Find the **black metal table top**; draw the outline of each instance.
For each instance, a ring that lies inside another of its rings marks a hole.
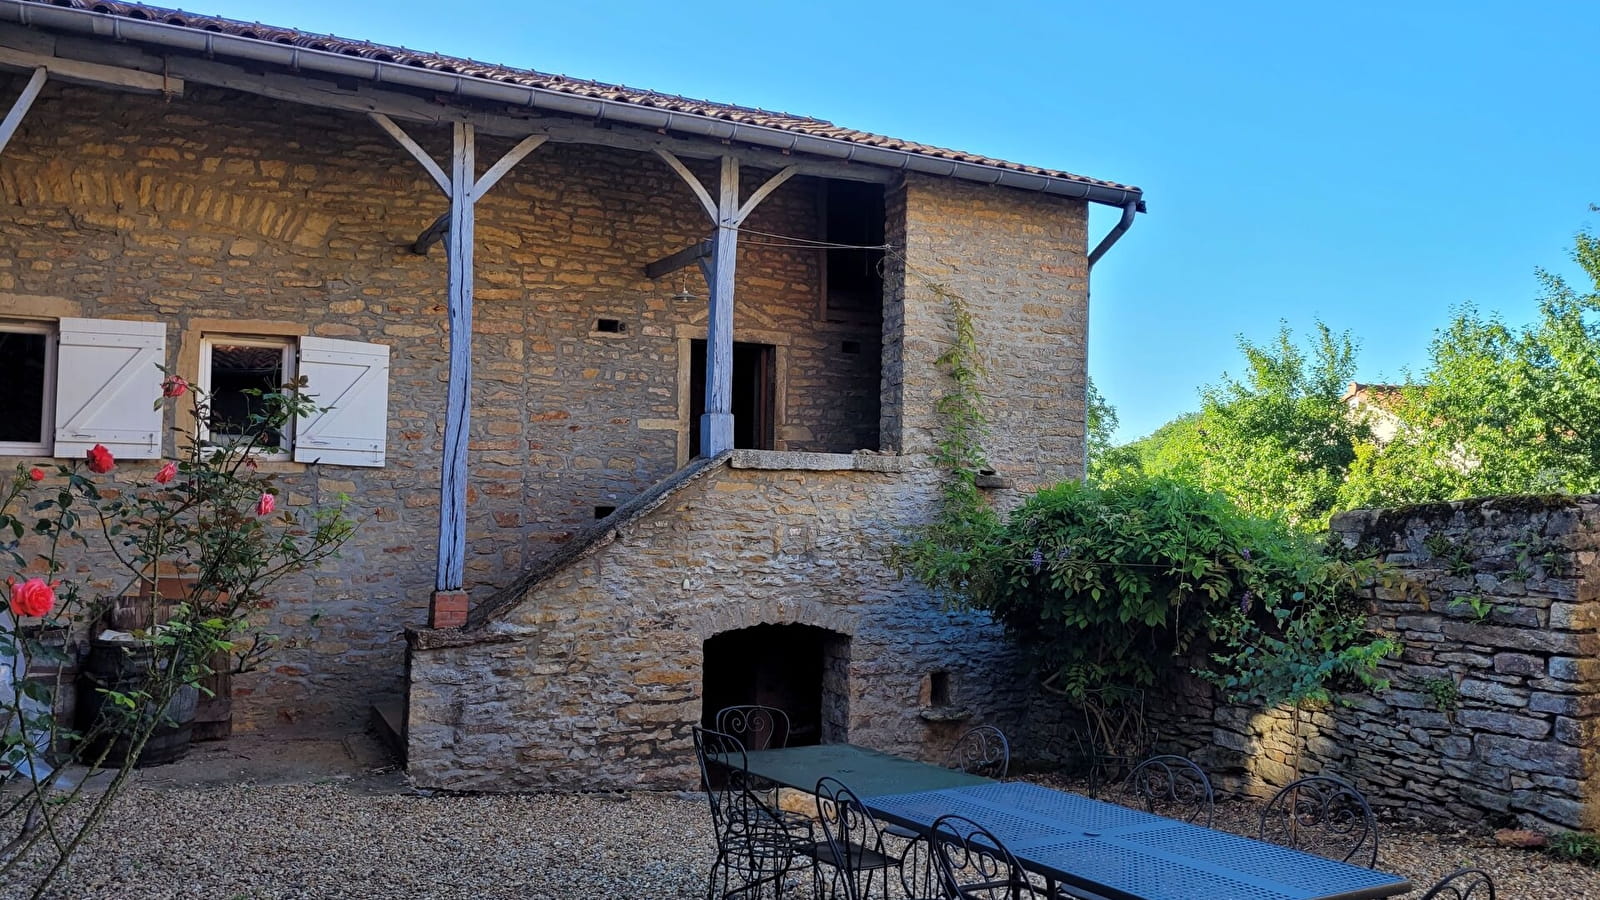
[[[1061,883],[1120,900],[1368,900],[1408,892],[1412,885],[1400,877],[1057,790],[1015,781],[864,797],[862,801],[883,819],[926,832],[940,815],[961,814],[989,829],[1029,869]]]
[[[747,752],[747,769],[750,773],[784,786],[813,792],[819,779],[825,775],[837,778],[860,796],[992,784],[991,779],[912,760],[849,744],[827,744],[751,751]]]

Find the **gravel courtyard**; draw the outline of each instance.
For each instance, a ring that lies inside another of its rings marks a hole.
[[[146,770],[119,802],[109,820],[81,852],[71,875],[51,897],[130,900],[263,898],[635,898],[651,900],[700,897],[713,853],[705,801],[695,794],[419,796],[394,769],[374,765],[369,746],[347,742],[287,742],[257,745],[235,739],[231,748],[208,748],[175,765]],[[1502,900],[1564,900],[1600,896],[1600,871],[1498,846],[1478,836],[1390,830],[1383,833],[1380,865],[1424,886],[1459,865],[1477,865],[1494,874]],[[1217,825],[1243,831],[1253,828],[1251,804],[1221,804]],[[0,887],[3,900],[27,896],[22,891]]]

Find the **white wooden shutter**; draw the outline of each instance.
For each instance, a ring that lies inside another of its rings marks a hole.
[[[54,447],[55,457],[79,458],[96,444],[102,444],[119,459],[148,459],[161,457],[163,409],[154,403],[161,395],[162,373],[158,366],[165,363],[165,324],[157,322],[64,318],[59,321]]]
[[[297,423],[293,458],[300,462],[319,462],[337,465],[383,467],[385,460],[387,424],[387,386],[389,367],[389,347],[385,345],[307,337],[301,337],[298,374],[308,379],[305,391],[324,411]]]

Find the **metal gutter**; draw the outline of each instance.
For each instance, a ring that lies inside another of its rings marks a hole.
[[[519,106],[591,119],[751,145],[884,168],[903,170],[1061,196],[1125,208],[1142,207],[1142,192],[974,163],[946,159],[690,113],[662,110],[614,100],[580,97],[558,91],[186,27],[22,0],[0,0],[0,20],[158,46],[209,56],[226,57],[454,96],[464,99]]]

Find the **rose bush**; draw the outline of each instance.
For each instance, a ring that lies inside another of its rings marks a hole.
[[[244,437],[223,444],[207,441],[203,429],[210,420],[210,397],[175,375],[150,384],[157,406],[187,397],[191,427],[177,438],[177,458],[165,460],[147,484],[107,483],[118,462],[108,448],[97,444],[78,461],[57,466],[54,480],[41,468],[20,466],[0,488],[0,561],[14,565],[0,619],[0,779],[21,774],[26,790],[0,793],[0,823],[17,829],[13,840],[0,839],[0,885],[31,877],[36,898],[58,877],[84,836],[100,822],[177,693],[202,684],[220,655],[235,673],[251,670],[270,653],[276,637],[250,624],[275,583],[331,557],[354,530],[342,494],[320,508],[278,511],[274,477],[254,464],[265,437],[320,410],[305,393],[304,378],[273,392],[256,392]],[[145,620],[156,624],[134,632],[153,658],[142,684],[102,689],[101,715],[82,733],[67,728],[54,714],[55,699],[65,690],[60,675],[29,675],[30,663],[58,674],[69,660],[45,635],[96,633],[113,601],[147,603]],[[90,597],[67,571],[62,550],[76,545],[87,558],[119,567],[124,585],[111,597]],[[116,773],[102,793],[85,795],[89,777],[52,781],[52,767],[71,749],[91,768]],[[158,597],[157,580],[176,574],[184,587],[181,598]]]

